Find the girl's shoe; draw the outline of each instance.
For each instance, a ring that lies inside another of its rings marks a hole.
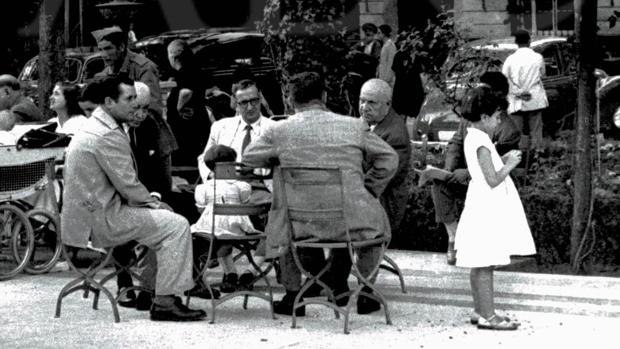
[[[470,323],[473,325],[477,325],[481,316],[481,315],[476,312],[473,312],[470,318]],[[518,325],[520,325],[520,322],[511,320],[509,317],[501,315],[496,314],[495,316],[497,316],[504,319],[504,320],[513,322],[517,324]]]
[[[493,315],[488,319],[483,318],[485,317],[480,317],[478,321],[477,327],[478,329],[499,330],[516,330],[519,326],[519,324],[510,321],[503,317],[497,315]]]
[[[447,260],[447,264],[450,265],[455,265],[456,263],[456,251],[454,248],[454,242],[449,242],[448,247],[447,253],[446,254]]]

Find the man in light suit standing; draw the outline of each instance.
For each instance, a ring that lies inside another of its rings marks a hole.
[[[91,240],[93,247],[110,247],[120,245],[133,240],[146,246],[156,254],[157,270],[154,301],[149,314],[152,321],[189,321],[202,319],[207,315],[201,310],[192,310],[186,307],[176,295],[193,288],[192,271],[192,247],[189,224],[185,218],[165,209],[161,202],[148,191],[138,179],[128,136],[122,127],[122,123],[132,121],[137,108],[135,89],[131,80],[110,75],[101,81],[98,88],[100,95],[99,105],[87,122],[82,131],[75,135],[68,147],[64,172],[65,178],[65,188],[63,194],[64,205],[61,220],[62,242],[70,246],[85,247]]]
[[[323,82],[317,73],[306,72],[296,75],[291,82],[291,97],[296,113],[287,119],[279,122],[267,130],[247,148],[243,156],[243,163],[255,167],[266,167],[278,161],[281,165],[298,166],[339,166],[343,171],[343,181],[345,196],[344,211],[351,214],[348,220],[352,240],[369,239],[391,234],[388,218],[378,199],[396,171],[398,164],[398,156],[390,146],[378,136],[370,131],[368,125],[363,121],[330,112],[325,107],[326,96]],[[281,281],[287,292],[282,300],[274,302],[274,313],[292,315],[293,302],[301,287],[301,276],[290,251],[280,257]],[[326,283],[333,289],[336,296],[348,291],[347,278],[352,267],[347,251],[334,251],[334,260]],[[267,232],[269,247],[286,246],[289,242],[281,237],[273,239],[287,230],[288,222],[283,216],[271,215]],[[372,247],[358,250],[357,267],[366,278],[380,257],[378,248]],[[330,240],[343,240],[346,232],[337,230],[324,231],[301,226],[295,231],[308,235],[294,237],[314,236]],[[319,197],[327,202],[334,199],[333,188],[310,193],[298,193],[291,205],[302,205],[305,197]],[[369,297],[359,296],[357,302],[358,314],[367,314],[380,309],[380,303]],[[310,249],[316,254],[302,257],[313,264],[324,262],[323,251],[316,249]],[[271,210],[282,210],[282,194],[275,190]],[[297,317],[305,315],[305,307],[299,307],[296,312]],[[364,289],[370,294],[371,289]]]

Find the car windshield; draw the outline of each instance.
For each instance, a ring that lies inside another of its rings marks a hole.
[[[34,58],[27,62],[19,76],[19,80],[24,81],[38,81],[38,58]],[[79,77],[80,69],[82,64],[78,59],[72,58],[67,58],[65,61],[65,72],[67,73],[66,80],[70,82],[77,82]]]

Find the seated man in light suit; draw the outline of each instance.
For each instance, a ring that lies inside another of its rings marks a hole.
[[[296,113],[288,118],[275,124],[249,145],[243,156],[243,163],[253,167],[264,167],[277,163],[292,166],[337,166],[342,169],[345,196],[344,211],[353,214],[349,217],[351,237],[355,240],[374,238],[383,235],[391,235],[388,217],[378,199],[397,170],[398,156],[391,146],[369,130],[369,126],[364,121],[330,112],[325,107],[326,92],[323,82],[318,74],[308,72],[295,75],[290,84],[291,98]],[[287,292],[282,300],[274,302],[274,313],[292,315],[293,302],[301,287],[301,276],[291,254],[289,250],[280,258],[281,281]],[[348,291],[347,279],[351,268],[351,262],[347,251],[335,250],[332,266],[325,281],[334,291],[336,296]],[[267,232],[269,247],[287,246],[288,240],[274,237],[286,231],[289,222],[282,216],[274,222],[275,214],[270,216]],[[367,278],[380,257],[376,246],[359,250],[357,265],[362,275]],[[357,301],[358,314],[367,314],[380,309],[380,303],[368,297],[360,296]],[[314,255],[310,256],[307,251],[299,251],[305,255],[303,259],[314,265],[324,263],[323,250],[311,249]],[[345,232],[337,230],[327,232],[320,230],[320,238],[334,240],[344,240]],[[281,195],[276,189],[272,204],[272,212],[283,208]],[[325,200],[331,200],[328,192],[300,194],[296,201],[304,202],[304,195],[313,196],[318,195]],[[305,313],[305,307],[299,307],[295,314],[302,317]],[[311,229],[310,236],[317,234],[315,229]],[[308,231],[300,227],[303,233]],[[365,292],[372,293],[369,288]]]
[[[137,108],[136,95],[133,81],[115,76],[108,76],[101,81],[98,88],[101,99],[100,104],[88,120],[81,132],[75,135],[68,147],[64,171],[65,183],[61,227],[63,244],[80,247],[87,246],[89,239],[94,247],[110,247],[120,245],[134,240],[148,247],[151,253],[156,253],[157,269],[154,300],[150,313],[151,321],[187,321],[203,319],[206,315],[203,310],[192,310],[186,307],[177,295],[193,287],[192,272],[192,245],[189,224],[185,218],[163,208],[162,203],[150,193],[138,179],[128,137],[121,124],[132,121]]]

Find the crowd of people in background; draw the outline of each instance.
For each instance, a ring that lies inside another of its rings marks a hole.
[[[205,104],[205,97],[219,90],[198,67],[186,41],[174,39],[166,49],[176,85],[167,97],[165,116],[157,67],[151,60],[128,49],[127,36],[118,26],[92,32],[107,65],[94,81],[82,88],[62,82],[55,84],[48,106],[56,115],[48,121],[57,133],[73,135],[66,155],[62,218],[63,242],[79,247],[90,243],[99,247],[117,246],[114,258],[122,264],[132,258],[133,250],[121,246],[135,240],[148,248],[146,286],[155,292],[120,292],[134,284],[131,275],[122,272],[117,279],[120,305],[150,311],[151,320],[185,321],[203,319],[206,313],[186,307],[177,296],[187,294],[209,299],[246,287],[255,276],[250,270],[239,275],[229,250],[224,245],[217,254],[225,275],[220,290],[208,288],[195,274],[196,247],[206,243],[192,238],[191,231],[213,229],[221,233],[242,234],[271,229],[287,222],[270,222],[268,229],[260,216],[232,216],[222,220],[213,220],[212,206],[215,199],[230,202],[272,202],[272,210],[279,208],[272,181],[218,183],[219,194],[212,196],[212,173],[216,161],[237,161],[256,167],[268,167],[276,160],[281,164],[330,164],[346,168],[347,204],[355,215],[352,231],[366,238],[387,235],[397,247],[411,233],[401,226],[409,194],[411,145],[405,118],[418,116],[424,97],[424,89],[410,36],[403,36],[394,44],[390,25],[363,24],[362,39],[349,56],[349,69],[340,89],[348,105],[348,117],[327,111],[325,89],[320,73],[306,72],[294,76],[289,87],[295,113],[282,122],[269,119],[269,107],[256,82],[242,72],[230,90],[232,117],[215,118]],[[526,119],[536,145],[540,143],[540,109],[546,107],[546,98],[540,93],[540,58],[528,50],[529,35],[520,31],[515,38],[521,49],[507,60],[503,72],[487,72],[481,77],[481,85],[466,93],[461,109],[464,117],[458,131],[448,144],[445,169],[451,174],[446,179],[434,181],[432,190],[437,222],[444,224],[449,237],[447,262],[472,269],[471,280],[475,308],[471,320],[481,329],[517,329],[518,323],[496,313],[493,304],[492,278],[493,266],[509,263],[509,255],[536,253],[522,208],[509,174],[520,162],[520,152],[516,151]],[[19,81],[11,75],[0,75],[0,144],[9,145],[17,141],[11,131],[15,124],[45,121],[38,107],[21,94]],[[194,203],[204,210],[201,216],[187,216],[174,193],[171,169],[173,160],[178,165],[198,167],[202,184],[195,189]],[[301,276],[289,253],[280,256],[281,278],[287,294],[273,305],[276,313],[290,315],[302,284]],[[337,252],[333,266],[324,278],[337,297],[349,291],[347,281],[352,261]],[[358,269],[367,274],[379,255],[371,248],[358,251]],[[358,296],[357,312],[364,315],[382,308],[372,297]],[[309,270],[318,270],[324,262],[323,254],[305,250]],[[260,251],[255,257],[259,266],[269,251]],[[305,315],[305,307],[296,309],[297,317]],[[506,232],[506,221],[514,222]],[[260,248],[270,250],[277,243]]]

